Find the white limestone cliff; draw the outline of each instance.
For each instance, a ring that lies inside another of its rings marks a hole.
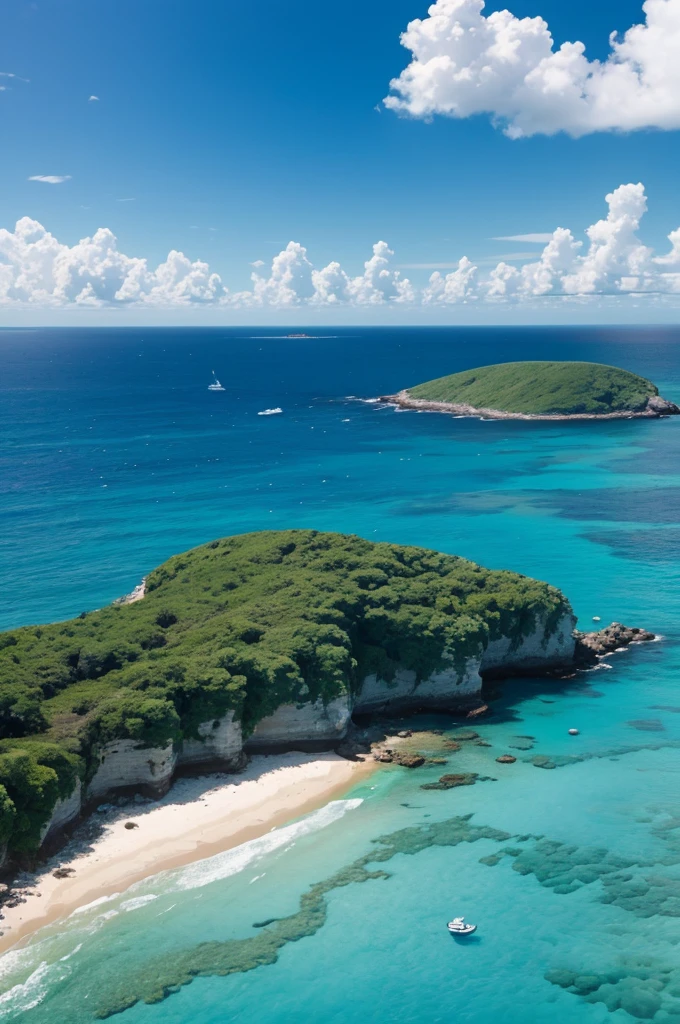
[[[480,670],[481,674],[511,674],[519,672],[561,666],[571,663],[574,657],[575,641],[573,633],[577,619],[570,613],[565,613],[557,624],[546,636],[545,621],[537,622],[535,629],[517,644],[507,637],[491,641],[481,657]]]
[[[200,739],[184,739],[178,757],[178,766],[207,764],[221,766],[224,770],[237,769],[243,765],[243,745],[241,723],[234,720],[234,714],[231,710],[223,718],[204,722],[198,728]]]
[[[96,772],[87,788],[86,795],[87,800],[100,798],[106,794],[121,789],[134,788],[152,795],[162,795],[169,788],[176,765],[177,758],[172,741],[162,748],[147,747],[135,740],[125,739],[105,744],[100,753],[100,762]]]
[[[72,793],[68,796],[57,801],[49,820],[41,831],[41,845],[49,839],[60,832],[80,816],[82,801],[82,788],[80,779],[76,779],[76,784]]]
[[[272,715],[262,719],[246,742],[245,749],[251,752],[299,743],[318,747],[321,743],[331,746],[342,739],[346,734],[351,715],[351,708],[349,696],[345,695],[325,705],[321,699],[311,703],[282,705]]]
[[[453,708],[456,704],[465,705],[481,693],[482,682],[479,672],[479,658],[468,658],[460,673],[451,661],[450,666],[419,682],[414,671],[400,668],[390,682],[371,674],[365,678],[354,703],[354,711],[365,714],[378,711],[414,708]]]

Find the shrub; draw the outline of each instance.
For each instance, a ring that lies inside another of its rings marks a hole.
[[[43,731],[48,726],[41,707],[44,697],[42,691],[37,687],[31,687],[21,683],[14,683],[7,681],[0,683],[0,739],[11,737],[19,737]]]

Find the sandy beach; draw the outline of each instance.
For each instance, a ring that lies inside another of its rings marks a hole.
[[[26,893],[26,901],[13,908],[6,907],[1,923],[0,954],[39,928],[98,898],[123,891],[130,885],[153,874],[219,853],[255,838],[339,796],[375,767],[372,762],[350,762],[333,753],[309,754],[294,752],[283,755],[254,755],[245,771],[237,776],[213,775],[179,779],[163,799],[117,807],[107,806],[93,817],[101,823],[100,834],[92,841],[75,835],[72,841],[27,883],[32,893]],[[67,878],[54,878],[56,868],[74,869]],[[125,828],[132,821],[137,827]]]

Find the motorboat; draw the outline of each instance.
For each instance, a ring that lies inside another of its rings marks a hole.
[[[474,933],[477,929],[477,925],[465,923],[464,917],[457,917],[448,923],[447,927],[450,933],[454,935],[465,936]]]
[[[225,389],[215,375],[213,370],[213,382],[208,386],[208,390],[215,391],[224,391]]]

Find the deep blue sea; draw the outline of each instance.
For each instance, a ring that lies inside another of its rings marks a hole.
[[[360,400],[475,365],[522,359],[579,359],[616,364],[654,379],[663,395],[680,403],[680,328],[306,329],[316,339],[285,339],[285,329],[0,331],[0,628],[67,618],[129,592],[151,568],[174,553],[222,535],[266,528],[311,527],[430,547],[546,579],[567,592],[584,628],[597,616],[654,630],[664,639],[611,657],[606,667],[562,685],[550,680],[515,680],[503,686],[492,717],[476,727],[491,747],[465,745],[447,770],[475,771],[490,780],[448,791],[423,791],[443,769],[385,769],[330,806],[235,851],[154,878],[34,936],[29,944],[0,958],[0,1018],[34,1024],[87,1024],[165,985],[161,1002],[138,1002],[114,1018],[124,1024],[361,1024],[465,1021],[478,1024],[598,1024],[633,1021],[680,1022],[680,420],[561,423],[490,422],[402,412]],[[454,910],[480,924],[472,941],[456,943],[443,926]],[[291,918],[273,954],[269,930],[252,926],[269,918]],[[496,764],[497,755],[512,750],[519,759],[510,767]],[[226,389],[208,392],[213,370]]]

